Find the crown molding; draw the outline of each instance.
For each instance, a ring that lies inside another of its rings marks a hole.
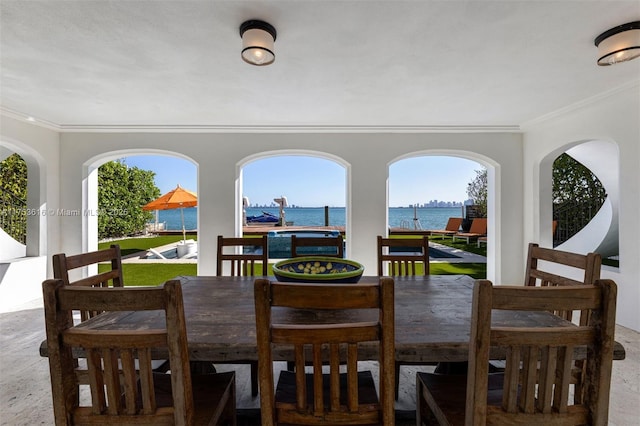
[[[61,132],[100,132],[104,133],[115,132],[180,133],[507,133],[520,132],[519,126],[396,126],[361,126],[357,125],[343,126],[321,125],[273,125],[269,126],[219,125],[188,125],[184,126],[174,125],[161,126],[153,125],[118,125],[112,126],[96,125],[80,126],[76,125],[72,126],[63,125],[59,127]]]
[[[519,125],[409,125],[387,126],[349,125],[265,125],[259,126],[237,125],[98,125],[71,125],[59,124],[32,118],[26,114],[0,107],[0,114],[27,123],[63,133],[515,133],[521,132]]]
[[[0,115],[4,116],[20,121],[36,126],[60,132],[62,127],[55,123],[49,121],[37,119],[27,114],[23,113],[4,107],[0,106]]]
[[[640,79],[636,80],[633,80],[627,83],[607,91],[582,100],[573,104],[567,106],[551,112],[534,119],[525,122],[520,125],[521,131],[524,132],[531,128],[564,115],[588,106],[590,106],[625,91],[631,90],[635,88],[640,88]]]

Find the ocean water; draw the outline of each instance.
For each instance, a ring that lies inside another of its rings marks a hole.
[[[461,206],[452,208],[419,208],[416,212],[419,225],[421,229],[444,229],[449,217],[461,217],[462,213]],[[285,218],[287,222],[292,222],[296,225],[305,226],[323,226],[325,222],[324,207],[315,207],[311,208],[285,208]],[[389,208],[389,227],[401,227],[414,228],[414,208]],[[165,224],[165,230],[182,230],[180,209],[158,211],[158,221]],[[345,226],[345,208],[333,207],[329,209],[329,226]],[[184,208],[185,229],[194,231],[197,227],[197,208]],[[249,208],[245,210],[248,216],[259,215],[264,211],[271,213],[277,216],[280,212],[277,208]]]

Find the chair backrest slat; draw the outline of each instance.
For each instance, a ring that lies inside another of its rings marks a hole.
[[[579,424],[605,424],[608,414],[608,402],[613,354],[616,294],[616,284],[609,280],[597,280],[594,285],[543,287],[493,286],[488,280],[479,280],[474,289],[472,321],[467,389],[466,424],[527,424],[550,423],[562,425]],[[587,324],[575,325],[569,322],[552,326],[527,327],[492,325],[492,312],[498,310],[542,311],[559,309],[563,306],[567,310],[590,311],[590,320]],[[502,405],[487,404],[489,376],[488,371],[490,347],[500,347],[506,350]],[[580,385],[586,389],[579,398],[570,404],[570,388],[576,385],[575,369],[577,349],[586,347],[585,373],[580,379]]]
[[[430,275],[428,236],[423,236],[420,238],[385,238],[378,235],[377,240],[378,276],[401,276]],[[420,275],[420,266],[423,272]]]
[[[224,264],[228,265],[230,276],[263,276],[267,275],[268,261],[268,242],[266,234],[258,238],[225,237],[218,235],[217,244],[216,276],[222,276],[224,271]],[[250,248],[251,253],[245,253],[245,248]],[[234,251],[229,254],[229,250]]]

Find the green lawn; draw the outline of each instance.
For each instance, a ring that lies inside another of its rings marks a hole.
[[[464,275],[468,275],[476,279],[486,279],[486,263],[430,263],[430,273],[433,275],[456,275],[460,274]]]
[[[182,240],[182,235],[168,235],[166,236],[136,238],[127,238],[106,242],[102,242],[98,244],[98,250],[109,248],[111,244],[116,244],[120,245],[122,255],[124,256],[130,254],[140,251],[145,251],[151,248],[157,247],[177,242]],[[196,240],[196,236],[189,236],[188,238]]]
[[[124,281],[127,286],[153,286],[162,284],[168,280],[181,275],[197,275],[197,264],[167,264],[169,263],[129,264],[122,264]],[[98,267],[99,272],[104,272],[110,269],[110,265],[104,265],[100,264]]]

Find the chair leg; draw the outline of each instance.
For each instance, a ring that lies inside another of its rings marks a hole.
[[[254,396],[258,395],[258,363],[256,362],[251,362],[250,366],[251,368],[251,373],[250,371],[251,379],[251,390],[252,396]]]
[[[395,362],[395,400],[397,401],[399,397],[399,389],[400,371],[400,364],[399,362]]]
[[[418,377],[416,373],[416,387],[415,385],[416,391],[416,426],[422,426],[423,403],[423,391],[420,379]]]
[[[225,405],[223,417],[227,422],[230,426],[237,426],[237,418],[236,397],[236,393],[235,374],[234,376],[228,398],[229,398]]]

